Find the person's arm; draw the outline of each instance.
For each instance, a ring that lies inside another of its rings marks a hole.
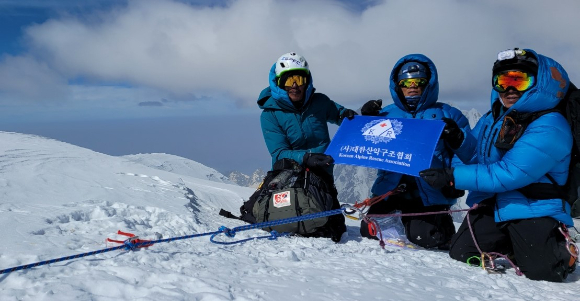
[[[283,158],[287,158],[295,160],[302,165],[304,154],[308,151],[304,150],[292,150],[291,144],[288,140],[285,132],[282,128],[275,116],[273,111],[263,111],[261,117],[261,126],[264,139],[269,152],[273,159],[273,162]]]
[[[477,144],[478,142],[475,137],[477,137],[477,131],[479,131],[479,122],[475,129],[472,131],[468,120],[458,109],[451,107],[448,117],[454,121],[459,128],[462,133],[462,142],[461,140],[458,148],[452,149],[455,155],[462,163],[467,164],[475,162],[476,156]],[[454,158],[454,165],[459,164],[458,160]]]
[[[563,116],[555,113],[544,115],[528,126],[525,132],[514,145],[512,149],[508,150],[499,161],[489,164],[475,164],[455,167],[453,173],[456,188],[485,192],[503,192],[517,189],[537,181],[557,165],[569,160],[572,143],[572,138],[569,126]]]
[[[325,94],[319,93],[319,97],[318,101],[323,102],[326,107],[326,114],[327,122],[334,124],[340,125],[344,118],[351,118],[358,114],[354,110],[348,109],[341,105],[333,101],[329,98]]]

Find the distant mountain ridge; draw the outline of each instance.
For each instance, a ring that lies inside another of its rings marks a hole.
[[[469,110],[461,110],[461,111],[466,118],[468,119],[470,127],[473,129],[479,120],[482,116],[482,114],[478,111],[475,109],[473,108]]]
[[[139,154],[120,156],[120,157],[136,163],[139,163],[149,167],[182,175],[197,178],[229,184],[235,184],[225,176],[214,169],[192,160],[170,154],[160,153],[149,153],[147,154]]]
[[[266,174],[262,169],[258,169],[251,175],[247,175],[243,173],[238,171],[234,171],[230,173],[228,177],[230,181],[240,186],[257,188],[263,180]]]

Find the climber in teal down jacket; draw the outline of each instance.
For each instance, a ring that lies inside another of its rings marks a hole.
[[[324,94],[315,92],[312,75],[307,62],[302,56],[294,52],[290,52],[280,57],[270,70],[269,77],[269,86],[262,91],[258,100],[258,105],[263,111],[261,115],[261,126],[266,145],[272,157],[272,166],[277,161],[284,158],[292,159],[310,169],[323,171],[319,175],[324,177],[325,181],[334,187],[333,170],[334,159],[330,156],[324,154],[330,142],[328,123],[340,125],[344,118],[352,119],[356,114],[353,110],[347,109],[333,101]],[[340,240],[340,236],[346,229],[343,215],[335,215],[330,218],[335,224],[335,229],[332,240]],[[333,209],[339,208],[336,190],[334,196],[335,202]]]
[[[259,97],[258,104],[263,111],[261,115],[261,126],[265,141],[272,158],[272,164],[278,160],[284,158],[292,159],[300,163],[306,163],[310,157],[319,157],[319,161],[325,166],[328,173],[332,175],[332,163],[325,164],[332,159],[321,157],[330,143],[330,137],[327,123],[340,125],[344,117],[351,118],[356,114],[353,110],[347,109],[333,101],[324,94],[315,92],[312,76],[307,63],[302,56],[295,53],[288,53],[280,58],[272,67],[269,74],[269,86],[262,91]],[[292,83],[302,96],[291,99],[293,95],[292,84],[289,91],[286,91],[283,86],[289,79],[293,81]],[[292,78],[301,72],[305,82],[299,86]],[[281,77],[285,83],[279,84]]]

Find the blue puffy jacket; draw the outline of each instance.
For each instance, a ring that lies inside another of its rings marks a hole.
[[[469,206],[496,195],[497,199],[495,213],[496,222],[539,217],[551,217],[569,226],[573,226],[569,205],[560,199],[542,200],[529,199],[516,190],[532,183],[551,183],[546,174],[550,175],[562,186],[567,180],[572,142],[571,129],[563,115],[556,112],[545,114],[529,124],[522,136],[518,139],[510,150],[497,149],[495,145],[505,116],[515,110],[522,113],[536,112],[554,108],[563,97],[569,86],[568,74],[555,60],[526,49],[536,55],[539,67],[535,86],[523,93],[521,98],[507,110],[503,109],[497,92],[492,89],[491,98],[492,110],[482,117],[470,135],[466,139],[460,148],[470,149],[470,155],[462,159],[467,165],[454,167],[455,187],[471,191],[466,202]]]
[[[439,89],[437,71],[433,62],[427,57],[421,54],[410,54],[400,59],[395,65],[390,76],[390,92],[394,103],[382,109],[380,115],[395,118],[408,118],[440,120],[444,117],[453,119],[464,132],[464,135],[470,132],[469,122],[465,116],[457,109],[446,104],[437,102]],[[420,62],[428,66],[431,75],[428,85],[423,89],[423,93],[415,111],[410,111],[400,99],[404,97],[397,86],[397,75],[401,66],[408,62]],[[456,203],[456,199],[445,197],[440,190],[433,188],[425,182],[419,177],[415,177],[419,192],[425,206],[438,205],[452,205]],[[373,195],[381,195],[395,188],[399,183],[403,175],[398,173],[383,170],[379,170],[377,177],[371,191]],[[453,154],[450,147],[446,146],[444,141],[440,140],[437,145],[433,157],[431,168],[437,168],[450,167]]]
[[[275,64],[271,68],[269,75],[270,86],[261,91],[257,104],[263,111],[260,118],[263,135],[268,149],[271,155],[273,164],[278,160],[284,158],[290,158],[302,164],[305,153],[324,153],[330,142],[330,137],[327,123],[338,124],[342,122],[340,116],[346,109],[328,98],[325,94],[315,92],[311,73],[309,74],[308,85],[305,95],[305,101],[302,107],[298,109],[292,103],[286,91],[276,85]],[[326,171],[332,174],[332,165]]]

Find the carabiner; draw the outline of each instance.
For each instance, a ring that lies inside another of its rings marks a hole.
[[[369,220],[368,225],[368,231],[371,236],[375,236],[376,237],[378,231],[377,226],[374,220]]]
[[[485,252],[484,252],[482,253],[481,254],[481,265],[484,270],[488,271],[489,269],[494,270],[495,270],[495,265],[494,260],[495,258],[491,255]],[[489,265],[489,267],[486,266],[486,257],[487,257]]]
[[[357,208],[349,204],[342,204],[341,207],[342,210],[343,208],[343,215],[347,218],[354,220],[361,220],[362,218],[362,212]],[[356,213],[358,213],[358,216],[355,216]]]
[[[562,222],[558,228],[561,233],[564,237],[566,242],[566,247],[568,251],[571,256],[577,259],[580,254],[580,251],[575,243],[571,238],[567,228]]]

